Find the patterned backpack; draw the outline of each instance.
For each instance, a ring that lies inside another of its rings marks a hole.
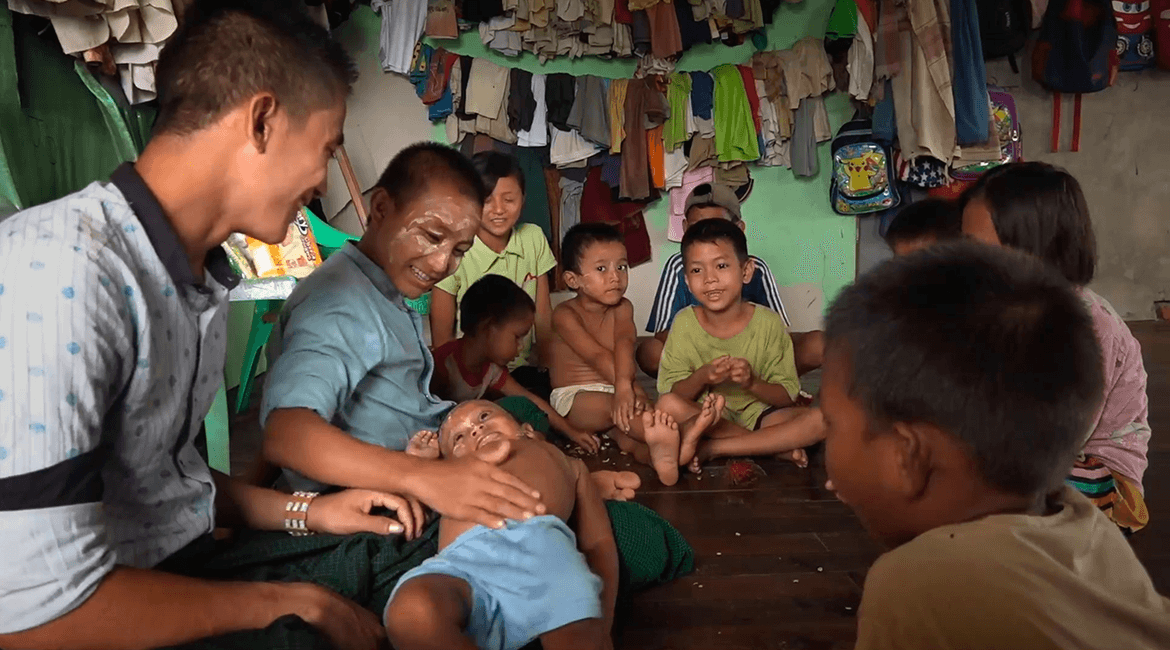
[[[988,93],[991,105],[991,114],[995,129],[995,134],[998,139],[1001,153],[1000,159],[996,161],[978,162],[952,169],[951,177],[958,181],[974,180],[990,169],[1009,163],[1021,161],[1023,152],[1021,137],[1021,129],[1015,102],[1011,94],[998,87],[988,85]]]
[[[889,147],[875,140],[870,118],[856,117],[841,127],[832,142],[833,171],[830,190],[832,207],[840,215],[854,215],[878,212],[895,207],[900,204],[900,196],[896,186],[893,158]]]

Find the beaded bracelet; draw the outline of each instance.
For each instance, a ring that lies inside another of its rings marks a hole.
[[[299,537],[315,534],[307,528],[307,514],[310,503],[320,493],[299,491],[293,493],[286,505],[286,515],[284,521],[284,528],[290,535]]]

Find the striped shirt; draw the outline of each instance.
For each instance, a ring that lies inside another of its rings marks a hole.
[[[213,528],[215,488],[209,468],[193,444],[222,380],[225,350],[227,294],[235,279],[220,248],[209,253],[204,278],[195,278],[183,248],[157,200],[130,163],[115,170],[110,183],[95,183],[62,199],[18,213],[0,223],[0,550],[0,634],[26,630],[67,614],[86,600],[116,564],[149,568]]]
[[[646,330],[652,333],[669,331],[676,315],[684,308],[700,304],[686,285],[682,253],[675,253],[665,263],[655,296]],[[766,263],[761,259],[753,255],[749,257],[755,264],[755,271],[749,283],[744,285],[742,297],[746,301],[765,306],[778,313],[783,320],[786,327],[790,327],[790,323],[781,300],[773,277]]]

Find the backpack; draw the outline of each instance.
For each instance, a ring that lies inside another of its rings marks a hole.
[[[1059,150],[1060,102],[1062,93],[1075,93],[1072,151],[1079,151],[1081,94],[1101,91],[1112,85],[1118,71],[1117,30],[1110,0],[1051,0],[1044,15],[1033,54],[1032,72],[1036,81],[1054,92],[1052,147],[1054,152]]]
[[[1032,21],[1032,7],[1031,0],[976,0],[979,23],[980,38],[984,60],[1008,57],[1013,72],[1020,72],[1014,55],[1023,49],[1031,29]]]
[[[990,169],[1009,163],[1021,161],[1023,152],[1021,138],[1021,129],[1015,101],[1011,94],[998,87],[988,85],[988,91],[991,107],[991,115],[1002,156],[999,161],[978,162],[952,169],[951,177],[958,181],[974,180]]]
[[[900,202],[900,196],[896,187],[892,153],[888,146],[879,142],[874,138],[871,118],[856,117],[840,128],[831,145],[833,168],[830,192],[832,207],[840,215],[856,215],[883,211],[897,206]]]

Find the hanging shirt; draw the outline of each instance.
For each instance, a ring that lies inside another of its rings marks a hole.
[[[407,1],[371,0],[371,8],[376,12],[380,12],[382,19],[379,50],[383,71],[404,74],[408,72],[418,42],[425,26],[427,15],[427,3],[419,0]]]
[[[610,82],[608,101],[609,121],[611,131],[610,144],[611,153],[616,154],[621,153],[621,145],[626,136],[624,125],[626,96],[629,79],[615,79]]]
[[[518,146],[525,147],[543,147],[549,144],[549,130],[547,120],[546,87],[546,75],[533,75],[531,81],[531,91],[535,102],[530,129],[517,131]]]
[[[622,175],[621,194],[623,198],[641,199],[648,198],[651,194],[650,160],[649,162],[646,131],[663,123],[669,116],[669,107],[663,94],[657,88],[651,78],[632,79],[628,84],[625,111],[625,124],[627,135],[622,150]]]
[[[606,80],[595,76],[588,75],[577,78],[574,104],[567,120],[568,125],[578,130],[581,136],[605,148],[609,148],[611,135],[609,116]]]
[[[712,119],[712,113],[714,86],[714,81],[711,75],[705,72],[691,72],[691,97],[692,109],[696,118],[708,120]]]
[[[760,156],[757,133],[750,103],[745,89],[742,75],[738,67],[733,65],[721,65],[713,71],[715,82],[714,102],[715,140],[716,148],[720,162],[757,160]]]
[[[676,73],[670,77],[667,95],[670,106],[670,117],[664,125],[664,143],[667,151],[672,152],[679,148],[682,143],[689,139],[690,135],[687,128],[687,124],[689,113],[687,105],[691,90],[691,76],[686,73]]]

